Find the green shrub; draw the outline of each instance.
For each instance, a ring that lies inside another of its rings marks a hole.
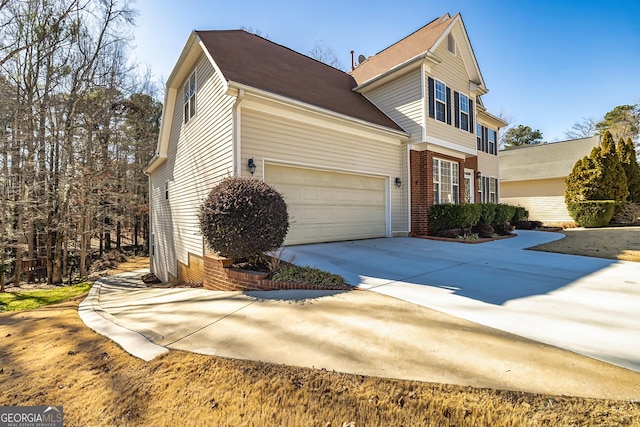
[[[518,224],[519,223],[523,221],[527,221],[529,216],[529,213],[524,207],[520,206],[516,206],[515,209],[515,213],[510,221],[512,225]]]
[[[603,227],[609,224],[614,214],[616,203],[612,200],[599,200],[595,201],[571,202],[567,204],[569,212],[575,221],[580,225],[587,228]]]
[[[482,203],[478,204],[480,211],[480,217],[478,222],[481,224],[487,224],[491,225],[494,221],[496,213],[496,203]]]
[[[431,206],[430,211],[430,226],[433,231],[437,231],[456,228],[469,228],[477,224],[480,217],[480,209],[478,204],[436,204]]]
[[[615,144],[608,129],[603,135],[601,145],[593,148],[589,156],[577,161],[572,170],[566,179],[565,202],[567,203],[591,200],[613,200],[617,202],[625,202],[629,196],[627,178],[619,156],[616,152]]]
[[[506,223],[509,223],[515,214],[516,210],[516,207],[511,205],[501,203],[495,205],[495,216],[492,225],[497,229],[502,226]]]
[[[321,287],[341,286],[346,284],[342,276],[323,271],[317,268],[313,268],[308,266],[284,265],[280,270],[273,274],[272,279],[280,281],[315,285]]]
[[[266,183],[252,178],[233,177],[225,179],[212,190],[202,204],[199,215],[200,229],[209,248],[222,256],[237,260],[259,256],[264,253],[279,248],[283,243],[289,228],[287,207],[282,195]]]

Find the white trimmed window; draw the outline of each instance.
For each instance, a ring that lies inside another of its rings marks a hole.
[[[495,177],[482,176],[479,188],[480,196],[480,201],[483,203],[498,203],[498,198],[497,189],[498,181]]]
[[[185,124],[195,115],[196,111],[196,76],[194,71],[190,76],[183,88],[184,92],[184,122]]]
[[[446,120],[446,105],[447,101],[446,96],[446,85],[442,82],[435,80],[435,109],[436,111],[435,118],[440,121],[445,122]]]
[[[434,198],[433,203],[436,204],[451,203],[456,204],[460,202],[459,197],[459,163],[435,158],[433,160],[433,190]]]
[[[477,150],[482,150],[482,143],[483,131],[483,127],[482,125],[478,123],[477,126]]]
[[[469,99],[466,95],[461,93],[459,94],[460,110],[460,128],[466,131],[469,131],[469,114],[470,108]]]
[[[496,148],[496,134],[495,130],[489,128],[488,132],[488,136],[489,154],[495,154],[497,153]]]

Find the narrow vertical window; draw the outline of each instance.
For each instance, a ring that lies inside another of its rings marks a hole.
[[[489,154],[497,154],[496,143],[496,134],[495,130],[489,128],[488,135]]]
[[[446,120],[446,105],[447,101],[446,92],[446,85],[441,82],[436,80],[435,83],[435,118],[440,121],[445,122]]]
[[[460,112],[460,128],[466,131],[469,131],[469,116],[470,112],[469,105],[469,97],[461,93],[459,94]]]
[[[193,72],[185,84],[183,88],[184,94],[184,122],[185,124],[195,115],[196,111],[196,79],[195,72]]]
[[[489,201],[492,203],[497,203],[497,182],[496,178],[491,177],[489,180]]]
[[[455,39],[454,38],[452,34],[450,33],[447,38],[447,47],[449,52],[455,55],[456,51]]]
[[[482,125],[478,124],[477,125],[477,150],[481,151],[482,149]]]

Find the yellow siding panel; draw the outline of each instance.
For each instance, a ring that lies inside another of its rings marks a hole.
[[[468,148],[475,149],[476,145],[476,141],[475,132],[470,132],[459,129],[454,126],[455,120],[453,116],[455,114],[453,94],[454,91],[467,95],[475,103],[475,98],[470,94],[469,87],[469,78],[460,54],[452,55],[447,48],[446,43],[442,43],[436,50],[436,57],[440,58],[442,62],[436,65],[431,65],[431,72],[427,71],[425,78],[425,84],[427,84],[427,78],[430,77],[439,80],[451,89],[451,94],[452,124],[450,125],[439,121],[427,116],[427,135],[433,137],[460,145]],[[428,95],[428,86],[425,90],[426,97]]]
[[[190,277],[183,269],[190,264],[189,255],[203,256],[203,240],[199,232],[197,214],[201,202],[215,184],[233,171],[232,162],[232,106],[235,98],[224,94],[224,83],[214,71],[213,67],[206,57],[202,56],[198,61],[196,67],[196,114],[187,124],[183,124],[183,95],[182,90],[177,91],[176,107],[172,118],[164,117],[172,121],[167,161],[151,174],[151,213],[152,231],[155,242],[154,270],[160,279],[167,280],[168,276],[179,277]],[[165,182],[169,182],[169,199],[165,201]]]
[[[256,110],[243,107],[242,111],[241,130],[242,140],[241,149],[242,163],[246,164],[248,158],[253,157],[257,165],[256,176],[263,176],[263,159],[281,163],[290,163],[294,165],[315,167],[329,170],[344,171],[389,177],[389,190],[391,205],[391,231],[406,231],[408,227],[406,171],[406,147],[342,132],[332,129],[331,123],[327,119],[327,126],[317,126]],[[405,184],[399,189],[394,186],[395,176],[401,177]]]
[[[422,84],[420,70],[416,70],[406,75],[398,78],[382,86],[370,91],[364,94],[367,98],[411,135],[409,142],[414,143],[422,142],[423,114],[422,91]]]

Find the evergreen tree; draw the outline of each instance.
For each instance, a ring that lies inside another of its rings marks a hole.
[[[565,202],[593,200],[613,200],[617,202],[626,202],[629,194],[625,172],[618,156],[613,138],[610,132],[606,131],[603,136],[601,147],[594,147],[589,156],[578,161],[566,180]]]
[[[634,145],[630,137],[626,141],[622,138],[620,138],[617,147],[617,153],[626,176],[629,193],[629,201],[636,203],[640,203],[640,166],[637,161],[635,153]]]

